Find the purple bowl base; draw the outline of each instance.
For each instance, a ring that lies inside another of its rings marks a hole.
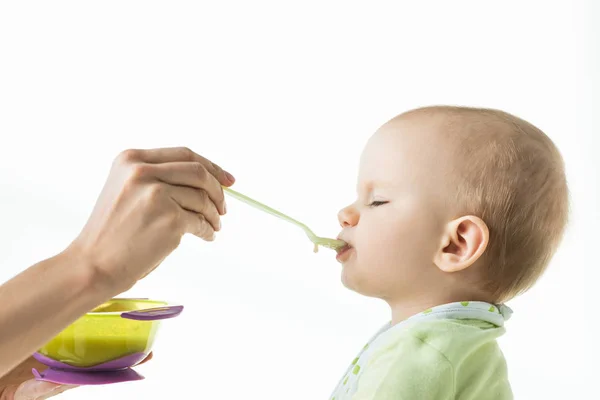
[[[40,373],[37,369],[32,370],[36,380],[41,381],[46,381],[59,384],[76,385],[100,385],[140,380],[144,380],[144,377],[129,367],[135,366],[146,357],[146,353],[136,353],[91,367],[76,367],[54,360],[39,353],[35,353],[34,358],[43,364],[47,365],[49,368]]]
[[[58,361],[36,352],[33,357],[41,363],[49,367],[56,369],[73,371],[78,372],[112,371],[126,368],[134,366],[143,361],[147,355],[141,352],[132,354],[97,365],[90,367],[77,367],[64,363]]]
[[[81,372],[60,370],[60,369],[49,368],[41,373],[34,368],[32,371],[36,380],[50,382],[58,384],[75,385],[79,386],[84,385],[101,385],[126,382],[130,381],[143,380],[144,377],[132,369],[128,368],[120,370],[110,371]]]

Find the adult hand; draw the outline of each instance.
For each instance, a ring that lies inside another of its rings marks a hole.
[[[61,385],[49,382],[42,381],[38,381],[32,378],[32,367],[41,371],[48,367],[40,363],[32,357],[30,357],[7,374],[0,379],[0,400],[39,400],[48,399],[73,388],[78,387],[71,385]],[[138,364],[138,366],[152,359],[152,352],[143,361]]]
[[[83,231],[70,247],[93,268],[102,281],[120,292],[127,290],[137,281],[157,267],[179,244],[184,233],[191,233],[207,241],[214,240],[215,234],[221,227],[220,216],[224,215],[226,210],[222,185],[229,186],[234,183],[234,178],[217,165],[186,148],[164,148],[149,150],[128,150],[119,155],[114,162],[105,186]]]

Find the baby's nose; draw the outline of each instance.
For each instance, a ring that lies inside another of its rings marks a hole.
[[[354,226],[358,223],[359,218],[359,214],[357,209],[353,206],[348,206],[338,212],[338,220],[342,228],[346,228]]]

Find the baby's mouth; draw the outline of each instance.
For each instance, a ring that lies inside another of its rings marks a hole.
[[[340,236],[338,236],[337,240],[345,241],[346,245],[336,250],[338,259],[352,249],[353,249],[353,246],[343,238]]]
[[[347,242],[344,246],[336,250],[338,253],[338,254],[342,252],[346,251],[352,248],[353,247],[349,244]]]
[[[336,258],[339,262],[343,263],[348,260],[350,253],[353,248],[351,245],[347,244],[347,245],[337,250],[337,253]]]
[[[338,235],[336,238],[336,240],[344,243],[344,246],[341,247],[336,250],[338,251],[343,249],[349,245],[348,241],[345,240],[342,236],[343,235]]]

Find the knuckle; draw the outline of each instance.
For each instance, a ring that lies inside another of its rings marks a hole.
[[[194,159],[194,153],[190,148],[186,147],[177,147],[176,150],[180,158],[181,159],[185,161],[190,161]]]
[[[149,185],[148,194],[147,196],[150,201],[156,201],[160,199],[164,196],[165,190],[165,189],[162,184],[157,183]]]
[[[201,179],[205,179],[207,175],[207,171],[206,169],[201,163],[197,162],[193,162],[192,165],[193,173]]]
[[[140,180],[150,175],[151,166],[146,164],[135,164],[130,167],[130,172],[129,176],[130,180]]]
[[[123,187],[123,191],[126,193],[135,193],[138,189],[137,181],[133,179],[128,179],[124,182]]]
[[[215,231],[211,228],[206,228],[202,230],[202,232],[198,236],[202,237],[204,240],[209,241],[213,241],[215,237]]]
[[[200,205],[202,209],[205,208],[206,204],[208,200],[208,195],[206,191],[200,189],[196,191],[197,193],[199,205]]]
[[[127,164],[132,163],[140,159],[141,150],[132,149],[128,149],[123,151],[117,156],[117,157],[115,161],[118,163],[123,164]]]
[[[205,231],[205,220],[203,215],[199,214],[198,213],[198,218],[194,227],[194,230],[193,234],[197,236],[202,236]]]
[[[212,227],[210,223],[204,215],[200,215],[199,218],[199,226],[198,224],[199,233],[204,234],[210,234],[210,231],[212,231]]]

